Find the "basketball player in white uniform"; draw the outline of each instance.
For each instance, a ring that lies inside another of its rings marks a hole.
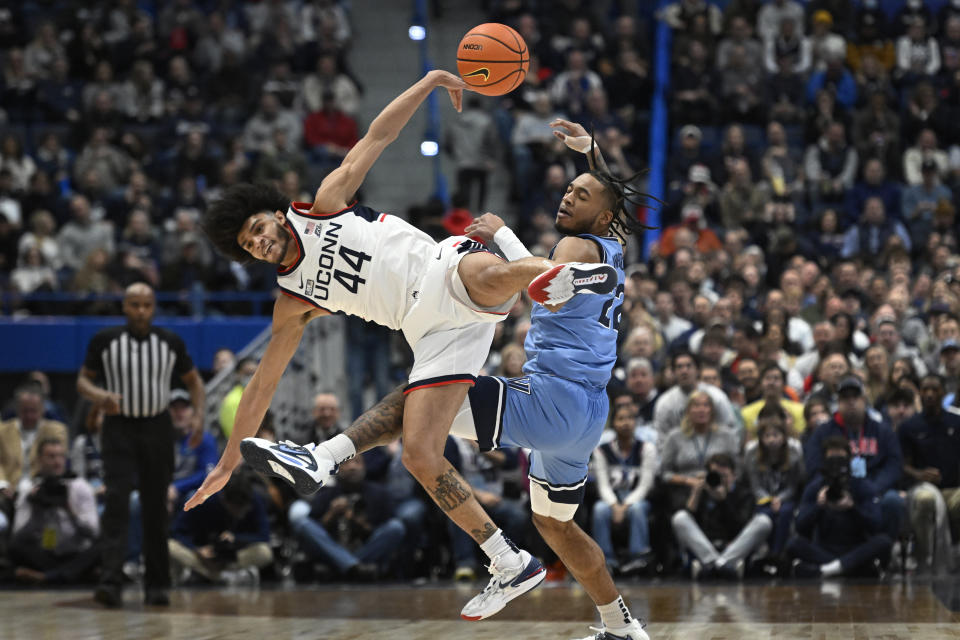
[[[271,341],[239,404],[235,426],[219,462],[184,508],[191,509],[224,486],[241,459],[240,442],[256,433],[282,374],[299,343],[306,322],[320,316],[343,311],[402,331],[415,353],[403,412],[404,464],[446,514],[480,544],[508,593],[500,605],[538,585],[546,575],[541,564],[527,552],[518,549],[492,522],[463,479],[443,456],[444,444],[453,421],[486,358],[497,321],[503,318],[527,285],[539,301],[560,304],[578,293],[609,294],[617,285],[617,272],[607,264],[557,264],[549,260],[530,257],[508,263],[468,238],[455,236],[439,243],[399,218],[350,202],[371,166],[434,88],[444,87],[459,112],[465,83],[450,73],[434,70],[395,99],[373,121],[367,134],[351,149],[340,166],[324,179],[312,203],[286,203],[272,188],[241,184],[231,188],[206,211],[202,227],[220,252],[236,260],[255,259],[279,265],[278,282],[283,294],[274,305]],[[332,461],[321,473],[335,473],[334,462],[356,454],[354,443],[344,435],[322,444],[331,455],[315,457],[311,450],[289,443],[276,444],[273,453],[289,463],[316,471],[318,462]],[[506,226],[494,239],[505,253],[519,241]],[[292,477],[281,465],[275,466],[276,474]]]

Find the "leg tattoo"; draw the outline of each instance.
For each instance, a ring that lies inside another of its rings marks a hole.
[[[431,490],[435,501],[443,511],[448,512],[462,505],[470,498],[472,494],[468,485],[461,483],[458,473],[452,467],[436,478],[436,486]]]
[[[343,432],[353,442],[357,452],[361,453],[377,446],[387,445],[400,437],[402,432],[405,397],[402,391],[402,387],[398,387],[372,408],[365,412]]]
[[[497,529],[491,522],[486,522],[482,530],[480,529],[472,529],[471,532],[472,537],[480,544],[484,543],[496,533]]]

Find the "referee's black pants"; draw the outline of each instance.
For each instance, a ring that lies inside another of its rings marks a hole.
[[[101,545],[103,550],[101,584],[120,588],[123,579],[122,567],[127,552],[130,492],[137,485],[140,492],[144,561],[145,565],[144,586],[148,589],[167,589],[170,585],[167,496],[174,465],[174,430],[168,411],[149,418],[132,418],[121,416],[107,416],[103,426],[101,450],[105,487],[105,507],[101,520]]]

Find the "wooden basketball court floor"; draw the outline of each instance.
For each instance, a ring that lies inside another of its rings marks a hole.
[[[480,586],[442,584],[421,586],[397,585],[358,587],[273,588],[241,587],[173,590],[170,608],[143,607],[137,589],[127,589],[124,609],[106,610],[93,603],[89,590],[39,591],[0,591],[0,640],[120,639],[329,640],[563,640],[587,637],[596,612],[585,592],[571,584],[547,584],[517,600],[492,619],[472,623],[459,620],[459,610]],[[623,585],[623,593],[636,613],[645,617],[652,640],[827,640],[960,639],[960,576],[931,580],[893,579],[881,584],[850,581],[705,585],[682,582]]]

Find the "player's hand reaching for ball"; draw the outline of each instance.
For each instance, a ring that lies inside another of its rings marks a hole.
[[[458,76],[449,72],[441,70],[431,70],[427,76],[435,87],[441,87],[446,88],[450,96],[453,105],[457,112],[462,112],[462,100],[463,90],[468,88],[468,85]]]
[[[490,245],[497,230],[504,226],[504,222],[499,216],[488,212],[477,218],[469,225],[464,229],[464,235],[480,241],[487,245]]]
[[[582,125],[566,120],[557,118],[549,124],[554,130],[553,132],[555,136],[573,150],[585,154],[589,153],[591,145],[591,137]]]

